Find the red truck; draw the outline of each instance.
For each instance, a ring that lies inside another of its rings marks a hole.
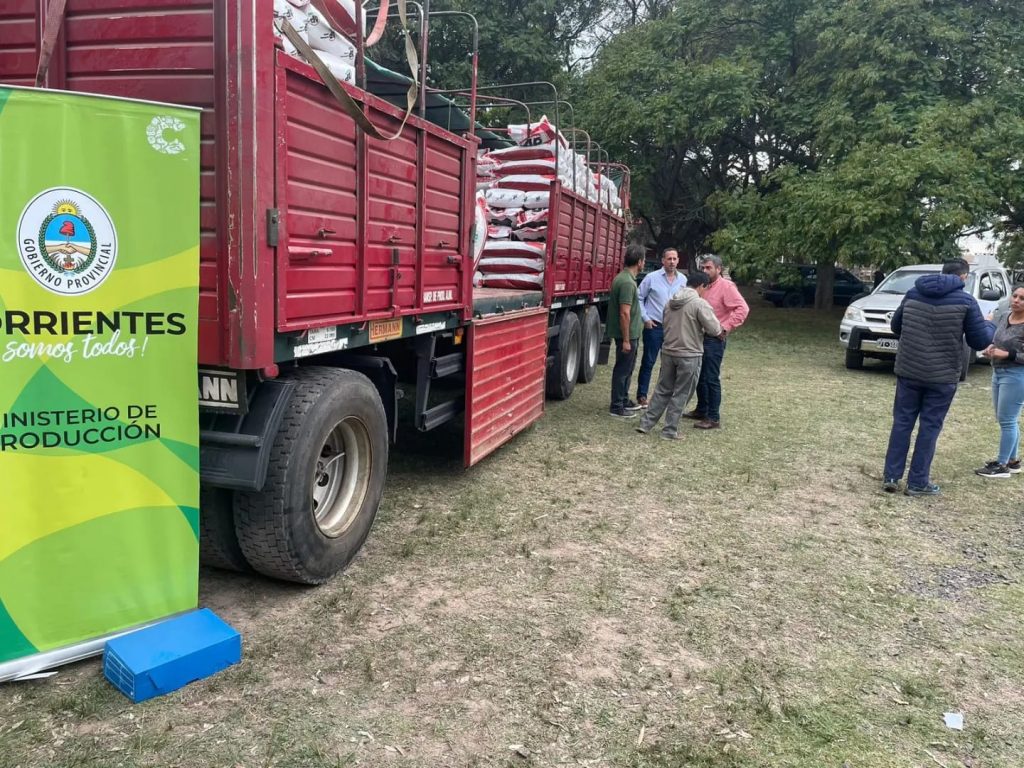
[[[621,263],[626,227],[625,218],[557,184],[552,188],[543,290],[474,289],[472,244],[478,137],[471,128],[457,133],[414,113],[390,142],[368,136],[342,108],[312,67],[274,45],[271,0],[68,0],[61,14],[46,11],[62,0],[8,0],[0,5],[0,83],[34,86],[44,40],[54,40],[43,86],[202,107],[199,387],[201,411],[201,553],[207,563],[304,583],[321,583],[346,566],[366,539],[384,491],[390,443],[397,437],[399,393],[413,389],[412,422],[422,432],[462,418],[465,465],[473,465],[543,415],[545,395],[567,398],[577,381],[590,382],[598,360],[608,288]],[[385,133],[398,132],[405,112],[369,90],[341,83],[372,123]]]

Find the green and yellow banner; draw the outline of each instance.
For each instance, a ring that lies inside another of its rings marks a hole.
[[[199,250],[199,112],[187,108],[72,93],[0,86],[0,681],[40,668],[39,662],[81,657],[82,644],[196,606],[198,571],[198,499],[197,326]]]

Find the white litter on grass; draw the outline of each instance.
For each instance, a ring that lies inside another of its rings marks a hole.
[[[964,722],[962,713],[954,712],[948,712],[943,714],[945,725],[949,728],[955,730],[963,730],[963,724]]]

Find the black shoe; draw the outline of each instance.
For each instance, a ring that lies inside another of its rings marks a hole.
[[[626,411],[638,411],[642,409],[641,405],[636,402],[628,399],[622,409]]]
[[[896,493],[899,489],[899,479],[892,478],[888,478],[883,481],[882,490],[888,493]]]
[[[941,492],[939,486],[933,483],[930,483],[924,486],[914,486],[908,485],[904,492],[908,496],[932,496],[939,495]]]
[[[638,415],[637,411],[629,411],[621,409],[613,409],[608,412],[613,417],[627,419],[636,418]]]
[[[990,461],[983,467],[975,470],[975,474],[987,478],[1007,478],[1011,477],[1011,472],[1008,466],[995,461]]]
[[[1008,461],[1006,466],[1011,474],[1017,474],[1021,473],[1022,469],[1021,462],[1019,459],[1012,459]]]

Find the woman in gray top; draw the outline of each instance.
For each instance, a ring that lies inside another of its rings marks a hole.
[[[1008,309],[997,312],[993,320],[996,329],[992,344],[982,353],[992,361],[993,373],[993,402],[997,421],[1000,427],[1000,439],[998,457],[975,471],[978,475],[988,478],[1007,478],[1022,471],[1018,454],[1020,437],[1019,418],[1024,402],[1024,285],[1014,287]]]

